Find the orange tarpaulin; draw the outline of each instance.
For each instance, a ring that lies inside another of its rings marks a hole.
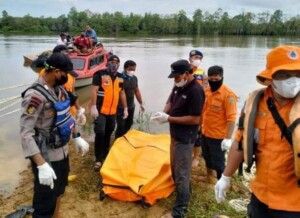
[[[111,148],[109,153],[100,171],[100,173],[103,179],[103,190],[105,194],[114,199],[124,201],[137,201],[141,200],[149,204],[153,205],[157,199],[168,197],[173,191],[175,187],[171,174],[170,159],[170,135],[166,134],[154,135],[134,130],[130,130],[127,134],[117,139]]]

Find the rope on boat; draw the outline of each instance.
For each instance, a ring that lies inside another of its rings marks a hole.
[[[23,85],[18,85],[7,87],[0,88],[0,91],[4,91],[5,90],[17,88],[25,86],[29,86],[31,84],[21,84]]]
[[[0,115],[0,119],[1,118],[10,114],[20,111],[20,107],[19,109],[14,110],[6,113],[2,115]]]
[[[20,102],[22,100],[17,100],[19,101],[16,101],[12,103],[11,104],[4,107],[0,109],[0,113],[1,112],[5,110],[10,107],[11,107],[16,104]]]
[[[16,96],[7,97],[9,98],[0,99],[0,104],[2,104],[12,100],[17,99],[21,97],[20,95],[14,95]]]

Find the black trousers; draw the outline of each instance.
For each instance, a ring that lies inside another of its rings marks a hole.
[[[225,151],[222,151],[221,146],[222,139],[214,139],[209,137],[203,136],[203,141],[201,145],[202,151],[202,155],[205,161],[206,165],[206,167],[212,169],[216,170],[217,174],[217,178],[220,179],[225,168]]]
[[[34,176],[34,185],[33,204],[34,212],[32,216],[34,218],[51,218],[55,212],[56,204],[57,199],[65,192],[65,189],[68,184],[69,164],[69,157],[59,161],[51,162],[51,166],[55,173],[57,178],[54,182],[54,188],[52,189],[46,185],[41,185],[39,181],[37,165],[32,161],[31,162],[32,171]]]
[[[267,204],[262,203],[252,192],[251,199],[251,200],[248,206],[248,216],[251,218],[300,218],[300,211],[298,212],[294,212],[279,210],[270,209]]]
[[[124,118],[123,120],[124,110],[123,108],[118,108],[117,115],[117,127],[116,131],[115,138],[118,138],[122,136],[127,133],[130,129],[133,123],[135,107],[131,108],[128,108],[128,116],[125,120]]]
[[[97,162],[103,162],[108,154],[110,145],[111,135],[114,130],[116,121],[116,115],[108,115],[100,114],[94,122],[95,142],[95,148],[94,153],[95,151],[95,157]]]

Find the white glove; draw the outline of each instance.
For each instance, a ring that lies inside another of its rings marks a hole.
[[[230,183],[231,177],[224,176],[222,173],[222,177],[219,179],[214,188],[215,188],[215,197],[217,202],[220,203],[225,200],[226,194],[227,191],[230,185]]]
[[[128,116],[128,108],[124,108],[123,117],[123,119],[126,119]]]
[[[38,175],[39,181],[41,185],[48,185],[52,190],[54,187],[54,181],[52,181],[57,179],[56,175],[54,171],[46,161],[45,163],[39,166],[37,166],[38,170]]]
[[[91,110],[91,115],[94,119],[98,119],[97,118],[99,115],[98,109],[97,109],[96,105],[92,105]]]
[[[145,111],[144,103],[143,103],[141,104],[140,105],[140,110],[143,114]]]
[[[223,141],[221,143],[221,147],[222,151],[228,151],[230,149],[232,142],[232,140],[230,139],[223,139]]]
[[[85,109],[81,107],[80,107],[79,111],[78,109],[76,115],[77,119],[76,121],[78,125],[85,125],[86,121],[86,117],[84,113],[85,113]]]
[[[89,144],[80,136],[75,138],[74,137],[74,141],[76,152],[78,153],[79,150],[83,151],[82,152],[82,156],[84,156],[89,150]]]
[[[169,115],[163,112],[156,112],[150,119],[155,121],[161,124],[167,122],[168,122]]]

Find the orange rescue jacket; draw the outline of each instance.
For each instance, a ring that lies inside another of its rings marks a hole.
[[[119,100],[120,93],[122,90],[123,79],[122,78],[117,76],[113,81],[110,75],[105,75],[105,74],[101,76],[101,83],[99,89],[97,93],[97,104],[99,108],[100,113],[107,115],[115,115],[117,111],[117,108]]]
[[[226,136],[227,122],[236,122],[237,106],[237,97],[235,93],[228,87],[224,83],[216,92],[212,92],[210,87],[205,88],[205,101],[203,110],[202,121],[202,133],[207,137],[218,139],[224,139]]]
[[[272,116],[272,115],[267,106],[267,98],[272,96],[271,89],[269,86],[259,103],[254,123],[254,127],[258,129],[259,133],[257,149],[255,153],[256,157],[256,176],[251,185],[251,189],[257,198],[262,202],[266,204],[269,208],[277,210],[294,211],[300,211],[300,189],[297,185],[297,178],[294,169],[294,161],[293,150],[291,146],[288,142],[285,137],[281,137],[282,133]],[[290,126],[289,117],[290,111],[295,101],[291,101],[285,105],[281,106],[275,102],[278,112],[288,127]],[[240,129],[236,134],[235,140],[239,142],[242,137],[242,132]],[[248,113],[247,109],[244,113]],[[244,138],[243,141],[248,140]]]

